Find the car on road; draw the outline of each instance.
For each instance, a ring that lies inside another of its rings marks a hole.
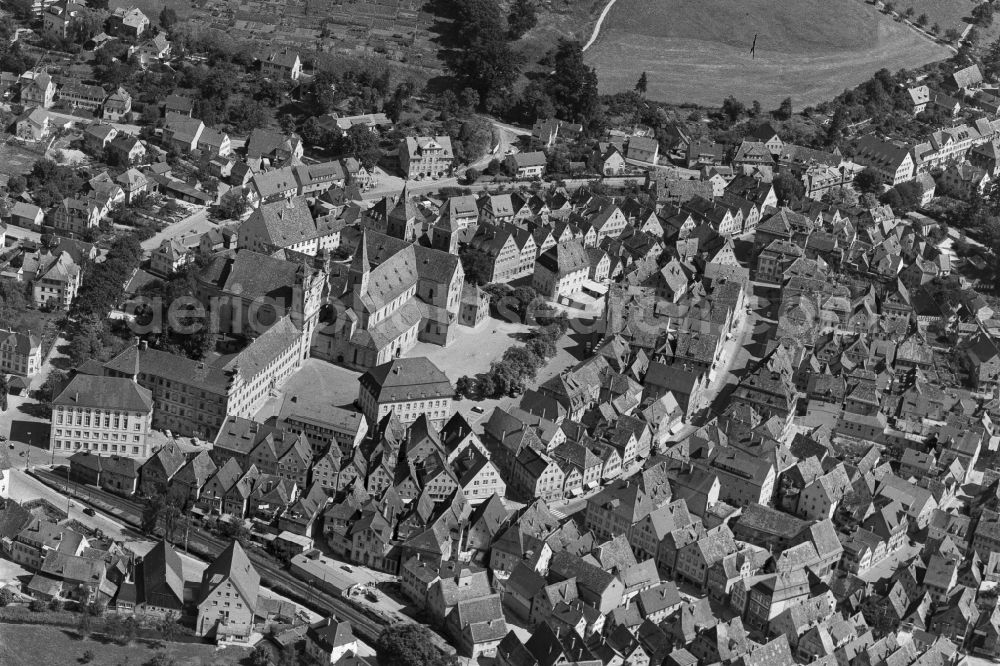
[[[83,509],[83,513],[86,515],[91,516],[96,516],[96,512],[93,508],[89,507],[87,507]]]
[[[345,564],[341,565],[341,567],[344,571],[351,572],[353,573],[353,569],[348,565]]]
[[[484,413],[484,409],[478,405],[476,405],[471,408],[472,412],[480,414]]]

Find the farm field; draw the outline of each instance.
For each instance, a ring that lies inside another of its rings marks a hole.
[[[718,106],[730,93],[743,101],[759,100],[766,109],[776,108],[782,99],[790,96],[796,108],[817,103],[863,81],[882,67],[895,71],[902,67],[911,68],[950,56],[950,51],[856,0],[618,0],[607,16],[596,43],[586,52],[587,61],[597,69],[602,92],[631,90],[642,71],[647,71],[649,98],[674,103],[691,102]],[[756,58],[749,51],[756,35]]]

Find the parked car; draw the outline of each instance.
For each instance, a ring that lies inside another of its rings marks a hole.
[[[93,508],[89,507],[87,507],[83,509],[83,513],[89,516],[96,516],[96,512]]]

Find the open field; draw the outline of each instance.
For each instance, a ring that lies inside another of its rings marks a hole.
[[[32,167],[37,160],[42,158],[42,152],[31,150],[12,141],[9,143],[0,144],[0,174],[5,174],[9,176],[23,175],[31,171]]]
[[[928,28],[938,23],[942,33],[953,27],[960,31],[964,30],[966,23],[963,19],[969,17],[976,4],[970,0],[898,0],[895,4],[895,11],[901,14],[911,7],[914,11],[914,20],[922,14],[926,14],[928,18]]]
[[[650,98],[674,103],[693,102],[718,106],[730,93],[743,101],[759,100],[768,110],[790,96],[797,108],[831,98],[846,88],[860,83],[880,68],[910,68],[950,56],[950,51],[877,12],[873,7],[854,0],[685,0],[619,0],[607,16],[597,41],[586,53],[588,62],[597,68],[602,92],[631,90],[642,71],[648,72]],[[756,57],[749,54],[756,35]]]
[[[0,624],[0,662],[6,666],[67,666],[79,664],[79,658],[88,649],[100,656],[95,663],[112,665],[121,663],[142,664],[156,654],[149,643],[137,641],[132,646],[123,646],[91,640],[80,641],[68,630],[47,626],[7,624]],[[250,650],[244,648],[234,647],[218,650],[212,645],[181,643],[169,643],[165,645],[165,652],[183,666],[237,666]]]

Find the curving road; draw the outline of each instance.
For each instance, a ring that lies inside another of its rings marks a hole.
[[[600,15],[589,39],[583,46],[581,51],[586,51],[596,41],[603,23],[607,15],[617,0],[610,0],[603,9]]]

